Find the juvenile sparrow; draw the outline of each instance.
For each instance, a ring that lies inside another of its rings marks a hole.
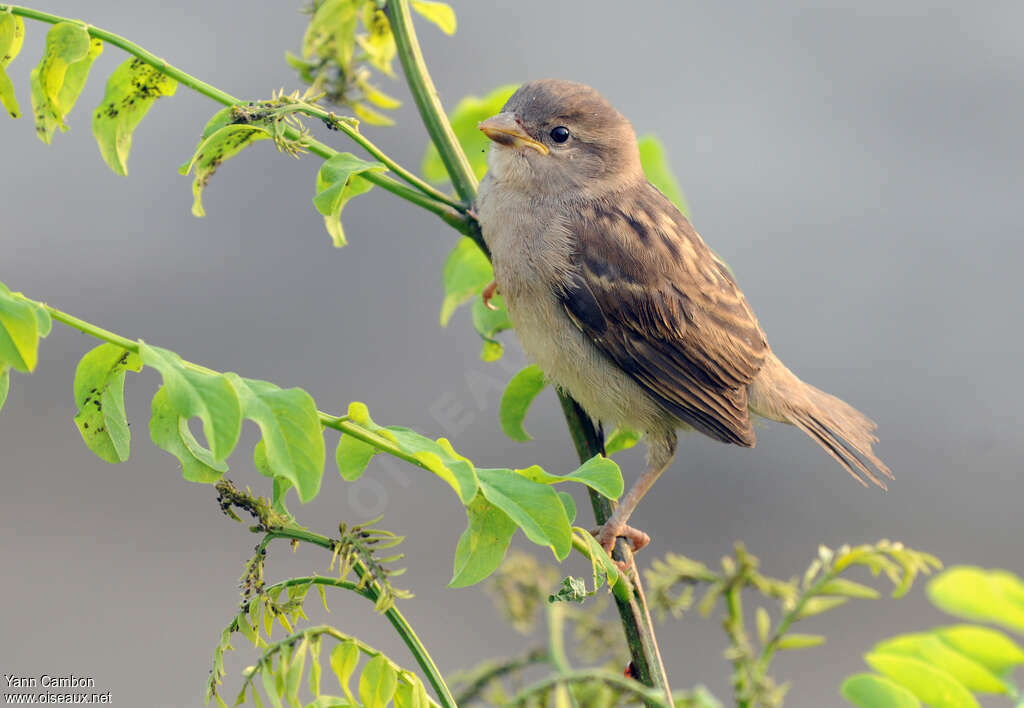
[[[636,505],[674,458],[678,430],[691,428],[722,442],[751,447],[756,443],[750,413],[799,427],[865,486],[864,477],[885,488],[877,473],[893,476],[872,450],[874,423],[848,404],[801,381],[773,354],[752,311],[726,266],[713,254],[680,211],[645,178],[632,125],[592,88],[564,80],[539,80],[522,85],[499,112],[478,126],[493,142],[488,171],[480,187],[476,210],[493,262],[495,279],[523,347],[552,383],[573,396],[595,422],[623,424],[646,434],[649,467],[620,501],[613,515],[598,532],[598,540],[608,551],[624,535],[638,551],[650,538],[626,524]]]

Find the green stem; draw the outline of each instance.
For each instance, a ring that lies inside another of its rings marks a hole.
[[[487,686],[493,680],[519,672],[536,664],[546,663],[550,660],[547,650],[541,647],[537,647],[520,656],[492,665],[481,674],[477,675],[469,685],[457,695],[456,700],[461,707],[476,699]]]
[[[464,202],[472,203],[476,195],[477,181],[469,162],[461,148],[448,120],[437,91],[427,69],[412,22],[411,14],[408,0],[389,0],[385,7],[397,48],[397,52],[414,99],[429,135],[440,155],[457,193]]]
[[[526,687],[505,704],[505,708],[510,708],[523,704],[533,696],[546,691],[554,685],[561,683],[580,683],[587,684],[597,682],[606,684],[621,691],[641,698],[646,704],[658,708],[672,708],[673,702],[669,700],[659,691],[646,687],[638,682],[609,671],[601,669],[576,670],[566,674],[556,674],[548,677]]]
[[[661,689],[671,701],[671,692],[650,615],[645,601],[638,571],[627,543],[621,538],[616,541],[612,556],[614,560],[629,563],[634,581],[631,592],[623,593],[619,588],[630,588],[625,584],[618,584],[613,588],[615,601],[631,656],[634,674],[643,684]],[[559,391],[559,400],[581,463],[604,452],[602,437],[590,419],[575,400]],[[590,499],[597,523],[604,524],[614,511],[613,502],[588,487]]]
[[[446,708],[458,708],[439,670],[429,653],[404,616],[396,607],[392,606],[385,615],[410,651],[428,679],[442,705]],[[332,551],[335,549],[335,542],[328,537],[301,529],[285,528],[271,531],[267,533],[261,545],[265,546],[271,540],[281,538],[310,543]],[[367,599],[375,603],[379,597],[379,593],[373,584],[367,582],[359,593]],[[364,571],[356,565],[353,570],[361,580],[364,576]]]
[[[734,580],[724,592],[727,610],[727,618],[725,622],[725,627],[737,656],[733,661],[734,669],[733,679],[737,708],[749,708],[750,702],[748,697],[750,693],[747,678],[747,668],[746,664],[750,657],[749,644],[744,628],[741,592],[743,587],[740,582]]]
[[[557,673],[563,675],[571,674],[571,668],[565,648],[564,637],[565,614],[564,605],[557,603],[548,603],[546,608],[548,631],[548,641],[550,661]],[[556,707],[571,706],[571,708],[579,708],[577,701],[567,685],[559,684],[556,688]]]
[[[309,114],[330,121],[363,147],[371,155],[382,162],[416,189],[410,189],[393,178],[378,173],[368,172],[361,175],[367,180],[400,197],[432,212],[463,233],[471,233],[475,221],[464,214],[466,207],[428,184],[394,161],[352,127],[332,118],[330,112],[313,109]],[[91,36],[117,47],[134,56],[185,86],[225,106],[244,105],[244,101],[209,84],[168,63],[137,44],[119,35],[91,25],[84,25]],[[20,6],[0,4],[0,11],[10,10],[13,14],[50,24],[79,21]],[[338,155],[338,151],[319,141],[306,137],[302,145],[313,153],[325,159]],[[297,130],[287,126],[285,133],[288,138],[295,140],[301,137]]]

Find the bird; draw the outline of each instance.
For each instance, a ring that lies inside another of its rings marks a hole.
[[[705,243],[679,209],[645,177],[632,124],[596,91],[582,83],[546,78],[523,83],[496,114],[478,125],[492,143],[474,209],[493,263],[494,281],[485,291],[485,300],[500,291],[521,347],[552,384],[575,399],[590,418],[599,425],[619,424],[642,432],[648,448],[647,466],[594,536],[609,553],[620,536],[638,552],[651,538],[628,523],[638,503],[674,459],[679,430],[694,430],[724,443],[753,448],[756,440],[751,416],[792,424],[807,434],[861,484],[882,486],[893,474],[874,452],[876,423],[847,403],[800,380],[773,352],[759,323],[729,268]]]

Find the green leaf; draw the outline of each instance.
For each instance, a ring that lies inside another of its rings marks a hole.
[[[180,174],[187,174],[194,170],[193,190],[194,200],[191,213],[197,217],[205,216],[202,200],[202,192],[220,165],[254,142],[271,138],[272,134],[268,128],[258,123],[234,123],[235,117],[233,109],[229,107],[221,110],[209,120],[191,159],[179,168]]]
[[[595,589],[603,582],[609,578],[617,578],[611,588],[618,593],[621,589],[617,587],[620,583],[617,579],[619,575],[617,567],[606,551],[600,545],[591,533],[579,527],[572,527],[573,533],[587,545],[591,559]]]
[[[10,369],[5,365],[0,365],[0,410],[2,410],[9,391],[10,377]]]
[[[896,654],[918,658],[948,673],[970,690],[977,692],[1004,694],[1008,692],[1005,683],[987,668],[944,643],[941,639],[933,635],[920,633],[897,636],[883,641],[875,645],[872,652],[886,654]]]
[[[336,462],[341,477],[347,481],[356,481],[361,477],[372,458],[379,450],[373,446],[353,436],[343,433],[336,449]]]
[[[481,490],[487,499],[507,514],[524,532],[529,539],[538,545],[549,546],[559,561],[567,557],[571,549],[571,532],[565,510],[555,492],[549,485],[536,483],[508,469],[477,469],[477,476]]]
[[[30,74],[31,96],[37,134],[45,143],[49,144],[56,129],[67,130],[64,119],[73,107],[85,83],[93,61],[103,50],[103,42],[91,37],[83,25],[70,22],[61,22],[53,26],[47,34],[45,50],[40,63]]]
[[[0,366],[7,366],[23,372],[34,371],[37,361],[40,322],[30,301],[12,294],[4,284],[0,282]]]
[[[156,99],[175,94],[178,82],[137,58],[132,57],[121,64],[111,75],[106,84],[104,98],[93,114],[92,130],[103,159],[114,172],[123,176],[127,175],[127,159],[131,150],[133,133]]]
[[[425,18],[437,25],[444,33],[451,35],[455,33],[457,25],[456,17],[454,11],[447,3],[424,0],[412,0],[412,5],[413,9]]]
[[[1011,593],[1007,593],[1008,585],[1003,577],[981,568],[969,566],[956,566],[944,571],[929,582],[927,592],[932,602],[941,609],[951,614],[973,620],[996,623],[1024,634],[1024,603],[1016,601]]]
[[[429,699],[425,688],[422,682],[413,674],[405,673],[404,675],[411,683],[399,682],[394,698],[394,702],[395,708],[429,708]]]
[[[471,96],[464,97],[448,116],[454,132],[468,159],[478,179],[484,175],[487,169],[486,157],[490,141],[477,127],[480,122],[498,113],[519,85],[503,85],[483,97]],[[421,167],[422,172],[427,179],[438,182],[448,181],[448,176],[444,164],[433,144],[428,144]]]
[[[798,620],[817,615],[828,611],[846,603],[849,598],[845,597],[812,597],[807,600],[802,608],[795,618]]]
[[[306,652],[308,648],[308,638],[304,637],[300,643],[296,646],[291,656],[287,672],[285,676],[285,695],[289,701],[294,706],[301,707],[302,705],[299,701],[298,692],[302,684],[302,678],[304,671]]]
[[[889,679],[871,674],[864,673],[852,676],[846,679],[840,689],[841,695],[854,705],[860,708],[920,708],[921,704],[915,695],[905,688]]]
[[[573,576],[563,578],[561,585],[554,594],[549,595],[548,602],[552,603],[559,602],[574,602],[580,604],[596,592],[597,586],[594,591],[588,592],[585,581],[581,578]]]
[[[609,499],[616,500],[624,492],[624,483],[620,468],[614,461],[600,455],[596,455],[587,461],[573,472],[562,476],[552,474],[535,465],[525,469],[515,471],[535,482],[546,484],[552,484],[569,481],[579,482],[591,488]]]
[[[280,708],[282,704],[281,701],[283,684],[278,680],[280,674],[273,671],[273,665],[268,663],[261,669],[261,677],[264,690],[272,705],[276,708]]]
[[[397,685],[397,673],[385,656],[379,654],[368,661],[361,674],[359,682],[359,697],[365,708],[385,708],[394,695]]]
[[[319,490],[325,465],[325,447],[322,430],[315,402],[307,392],[299,388],[283,389],[269,382],[243,378],[229,372],[226,377],[238,395],[242,417],[256,422],[260,428],[265,446],[267,463],[274,476],[286,478],[296,489],[300,500],[304,503],[314,498]]]
[[[771,620],[769,614],[765,608],[759,606],[756,611],[756,623],[758,638],[762,645],[767,644],[770,634]]]
[[[442,327],[446,325],[457,308],[479,294],[493,279],[493,270],[487,257],[475,242],[467,237],[462,237],[446,260],[442,273],[442,282],[445,294],[440,315],[440,323]]]
[[[183,418],[188,419],[196,415],[202,420],[205,435],[214,460],[223,460],[231,453],[239,438],[242,417],[239,398],[229,379],[225,375],[208,373],[188,368],[179,355],[174,352],[140,342],[139,351],[143,364],[158,370],[162,375],[168,404]]]
[[[623,426],[619,425],[609,436],[605,443],[605,452],[609,456],[621,451],[627,450],[635,446],[642,437],[642,433]]]
[[[188,481],[202,483],[216,483],[229,468],[225,463],[214,459],[210,451],[201,446],[189,430],[187,418],[181,417],[178,412],[168,401],[166,387],[162,386],[155,395],[152,402],[152,413],[149,425],[151,439],[156,446],[177,457],[182,467],[183,478]]]
[[[336,645],[332,651],[329,659],[331,667],[335,674],[343,691],[350,702],[354,702],[354,697],[349,688],[350,679],[360,659],[360,651],[357,643],[352,640],[346,640]]]
[[[498,309],[492,310],[485,305],[482,297],[473,300],[471,308],[473,324],[478,333],[484,341],[480,358],[485,361],[494,361],[500,358],[503,352],[503,348],[500,342],[495,338],[498,333],[513,328],[505,306],[503,298],[498,294],[491,298],[491,305]]]
[[[348,418],[397,446],[402,452],[413,457],[428,469],[448,483],[458,494],[463,504],[468,504],[477,492],[477,481],[473,465],[468,459],[458,454],[447,439],[441,438],[435,441],[407,428],[399,426],[384,427],[377,424],[371,419],[364,403],[352,401],[348,410]]]
[[[1015,666],[1024,664],[1024,649],[1000,631],[975,625],[955,625],[936,629],[932,631],[944,642],[958,651],[997,673],[1002,673]]]
[[[517,527],[514,521],[503,511],[478,492],[466,508],[468,525],[460,537],[456,550],[453,576],[449,583],[449,587],[457,588],[473,585],[486,578],[499,567]]]
[[[360,175],[369,172],[384,172],[387,168],[382,163],[362,160],[349,153],[341,153],[330,158],[321,166],[316,179],[316,195],[313,199],[314,206],[324,217],[325,226],[336,247],[343,247],[346,242],[340,219],[342,210],[347,201],[370,190],[374,185]]]
[[[865,660],[872,668],[908,689],[923,702],[935,708],[980,708],[979,704],[966,687],[945,671],[917,658],[885,653],[872,652],[865,655]]]
[[[19,53],[23,43],[25,32],[24,23],[21,17],[13,15],[9,7],[6,11],[0,13],[0,103],[8,112],[12,118],[20,118],[20,108],[16,99],[12,82],[6,72],[6,68]]]
[[[801,649],[819,646],[825,643],[825,637],[819,635],[793,633],[784,635],[777,643],[778,649],[782,650]]]
[[[676,178],[671,169],[665,156],[664,144],[654,135],[645,135],[638,140],[641,162],[647,179],[675,204],[685,216],[689,216],[689,207]]]
[[[139,355],[109,343],[104,343],[93,349],[82,358],[76,370],[74,385],[74,392],[78,413],[75,417],[75,422],[84,440],[90,449],[103,460],[113,463],[123,462],[129,457],[130,432],[125,412],[124,393],[125,374],[129,370],[137,372],[143,367]]]
[[[349,0],[325,0],[317,9],[308,26],[302,42],[303,56],[308,59],[314,54],[325,57],[329,51],[342,68],[347,72],[351,64],[355,43],[355,31],[358,18],[358,4]]]
[[[322,635],[316,635],[309,644],[310,662],[310,672],[308,682],[309,692],[315,697],[321,696],[321,669],[320,660]],[[323,585],[317,585],[318,590],[323,591]]]
[[[822,586],[818,593],[822,595],[831,595],[851,598],[872,599],[876,599],[881,595],[874,588],[852,581],[842,578],[835,578]]]
[[[515,441],[524,442],[532,439],[522,426],[525,416],[534,399],[547,385],[544,375],[540,368],[532,364],[519,371],[509,382],[501,398],[499,415],[502,428],[506,435]]]
[[[567,518],[570,524],[574,523],[577,515],[577,510],[575,501],[571,494],[562,491],[558,491],[557,494],[565,510]]]

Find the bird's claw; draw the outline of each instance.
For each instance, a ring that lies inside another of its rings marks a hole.
[[[616,526],[607,523],[592,532],[598,542],[611,557],[617,538],[622,537],[629,542],[634,553],[638,552],[650,543],[651,539],[649,535],[642,531],[624,524]]]
[[[497,292],[497,285],[496,281],[493,281],[485,287],[482,293],[482,297],[484,306],[493,311],[497,311],[498,309],[495,305],[491,303],[491,300]]]

